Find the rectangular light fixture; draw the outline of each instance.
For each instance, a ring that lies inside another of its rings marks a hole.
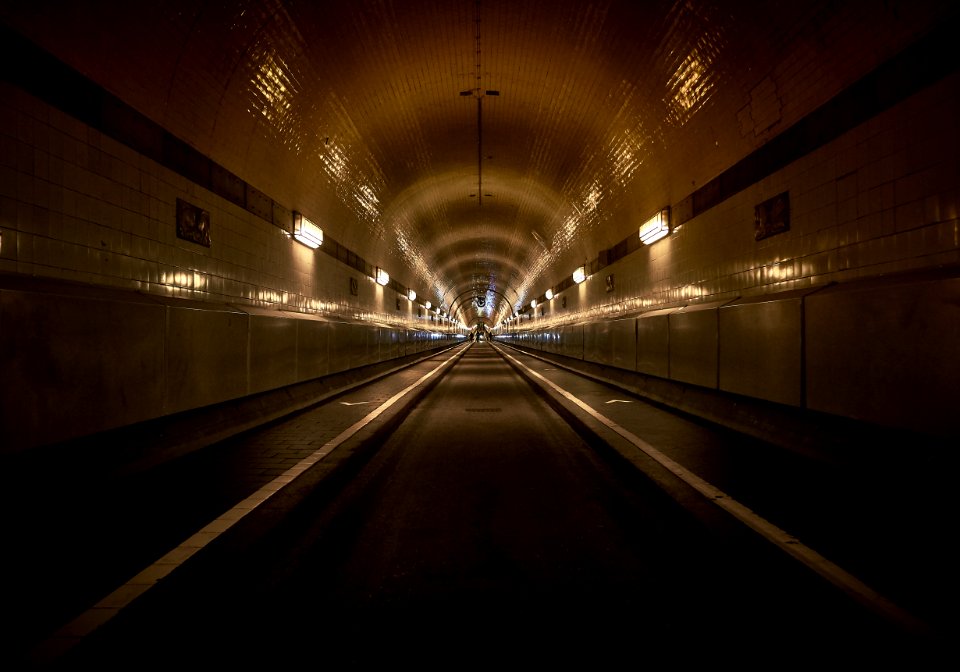
[[[301,243],[313,249],[319,248],[323,241],[323,231],[311,221],[298,212],[293,212],[294,228],[294,238]]]
[[[382,268],[376,267],[376,282],[382,286],[386,286],[389,282],[389,276]]]
[[[649,245],[658,240],[666,236],[669,232],[669,208],[664,208],[641,226],[639,230],[639,237],[644,244]]]
[[[585,267],[581,266],[575,270],[573,274],[573,278],[574,282],[578,284],[583,282],[586,278]]]

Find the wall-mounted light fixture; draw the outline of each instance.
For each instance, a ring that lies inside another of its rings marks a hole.
[[[376,269],[376,282],[382,286],[386,286],[389,282],[390,279],[388,274],[382,269],[378,267]]]
[[[407,295],[408,300],[412,302],[416,300],[417,295],[415,291],[411,289],[408,292],[408,297]]]
[[[323,231],[311,221],[298,212],[293,211],[294,233],[294,238],[302,244],[314,249],[318,248],[323,243]]]
[[[537,303],[535,299],[533,300],[531,300],[530,304],[531,308],[535,309],[537,305]]]
[[[639,237],[644,244],[649,245],[658,240],[666,236],[669,232],[669,208],[664,208],[641,226],[639,230]]]
[[[545,296],[548,301],[551,300],[554,296],[552,289],[547,289],[545,295]]]
[[[583,282],[586,278],[585,266],[581,266],[574,271],[573,275],[573,279],[575,283],[579,284]]]
[[[430,310],[432,306],[431,302],[430,301],[426,301],[424,304],[424,307],[428,310]]]

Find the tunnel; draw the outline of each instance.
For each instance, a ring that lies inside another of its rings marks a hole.
[[[268,462],[297,442],[314,446],[282,466],[314,454],[303,472],[313,490],[352,489],[387,486],[358,463],[391,464],[384,450],[462,450],[441,474],[421,455],[422,478],[410,480],[401,506],[430,509],[422,492],[464,479],[462,497],[510,530],[513,518],[482,497],[500,478],[526,516],[549,500],[579,522],[558,485],[541,499],[521,494],[543,465],[508,448],[583,442],[577,465],[602,461],[623,492],[652,491],[697,510],[699,524],[741,536],[699,497],[717,504],[750,476],[771,495],[777,469],[806,497],[821,487],[806,468],[837,469],[882,494],[866,495],[840,479],[823,486],[872,523],[848,523],[850,549],[819,559],[774,542],[832,584],[913,632],[918,623],[955,633],[941,573],[956,556],[942,546],[947,480],[955,467],[960,395],[960,61],[954,44],[958,6],[946,0],[765,3],[706,0],[454,0],[69,2],[39,0],[0,4],[0,441],[7,527],[25,535],[13,546],[65,561],[41,523],[108,481],[117,490],[96,505],[115,512],[137,491],[122,482],[175,471],[197,494],[175,507],[184,520],[161,541],[144,539],[121,567],[83,566],[62,604],[51,587],[42,601],[12,577],[30,575],[32,552],[12,553],[4,580],[29,615],[5,652],[71,622],[117,584],[218,514],[211,491],[236,493],[241,472],[211,458],[232,446],[248,461]],[[542,593],[513,583],[469,584],[469,597],[484,616],[529,608],[545,637],[630,640],[636,630],[604,617],[578,631],[549,617],[572,607],[606,614],[615,608],[589,594],[578,571],[541,568]],[[849,583],[827,566],[857,564],[856,538],[889,536],[893,560],[930,568],[922,588],[891,582],[892,603],[873,592],[868,561]],[[324,413],[325,450],[310,438],[257,439],[308,413]],[[367,511],[372,495],[324,508],[293,482],[288,499],[326,521],[327,510]],[[633,572],[616,565],[600,588],[642,601]],[[699,617],[668,632],[647,614],[637,624],[684,646],[682,633],[717,628]],[[453,594],[417,584],[415,609],[455,608]],[[760,502],[724,512],[772,539],[781,533],[746,510]],[[701,478],[660,450],[657,440],[714,472]],[[548,408],[573,434],[562,440],[537,423]],[[305,637],[331,623],[284,617],[285,626]],[[676,521],[655,545],[692,544]],[[861,654],[879,636],[866,626],[849,640]],[[478,646],[442,629],[455,657]],[[528,524],[564,536],[547,509]],[[185,475],[187,465],[205,465],[217,488]],[[632,494],[618,496],[618,517],[634,520]],[[791,507],[831,519],[825,500]],[[843,648],[842,626],[827,617],[831,646]],[[725,651],[733,629],[721,627],[711,650]],[[718,466],[734,444],[752,456]],[[659,610],[676,606],[651,586]],[[712,572],[701,595],[724,583]],[[909,642],[908,655],[931,649]]]

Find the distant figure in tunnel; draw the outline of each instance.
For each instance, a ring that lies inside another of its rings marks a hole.
[[[488,340],[489,336],[486,331],[484,324],[478,324],[476,328],[471,331],[470,338],[471,342],[479,342],[484,340]]]

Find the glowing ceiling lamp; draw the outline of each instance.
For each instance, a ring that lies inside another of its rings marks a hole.
[[[554,296],[552,289],[547,289],[549,290],[546,290],[545,296],[548,301],[551,300]]]
[[[664,208],[641,226],[639,230],[639,237],[644,244],[649,245],[658,240],[666,236],[669,232],[669,208]]]
[[[583,282],[586,278],[585,266],[581,266],[574,271],[573,275],[573,279],[575,283],[579,284]]]
[[[302,244],[314,249],[318,248],[323,243],[323,231],[311,221],[298,212],[293,212],[294,230],[294,238]]]
[[[388,274],[381,268],[377,267],[376,270],[376,282],[381,285],[384,286],[388,284],[390,279]]]
[[[416,292],[414,290],[410,289],[408,292],[408,297],[407,297],[410,302],[415,301],[417,296]]]

